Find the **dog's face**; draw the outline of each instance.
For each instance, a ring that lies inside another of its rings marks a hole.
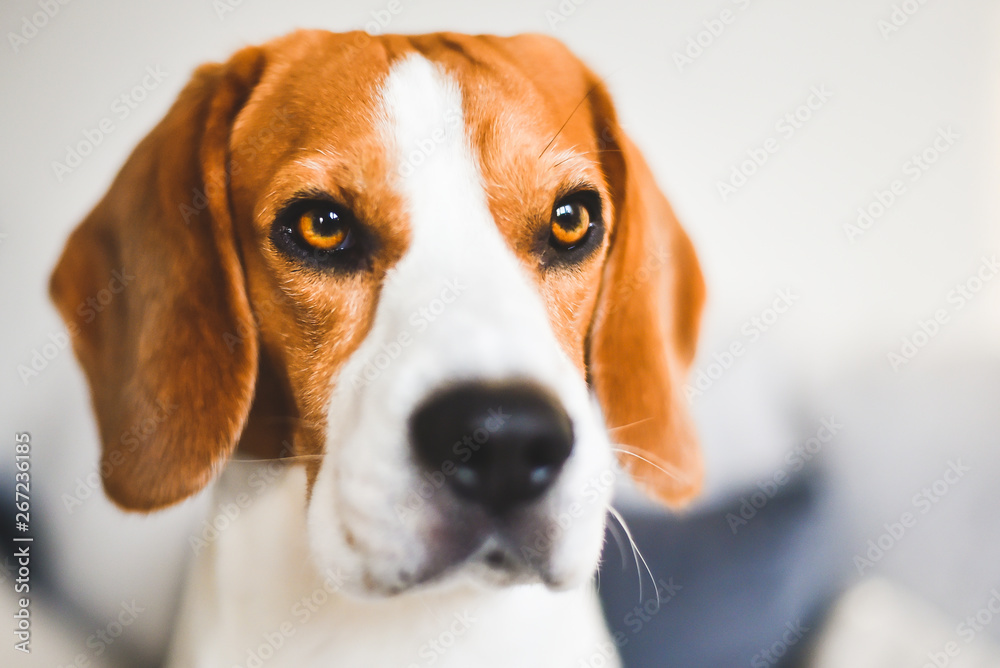
[[[680,501],[694,492],[700,478],[700,461],[680,399],[679,380],[693,352],[703,287],[692,249],[639,155],[618,126],[608,97],[595,77],[558,43],[542,37],[392,36],[299,32],[199,71],[166,118],[136,151],[101,204],[73,235],[53,278],[53,297],[74,328],[77,353],[90,379],[105,448],[102,465],[107,493],[125,508],[154,510],[202,489],[237,445],[248,454],[300,457],[307,467],[309,540],[319,566],[339,568],[356,592],[390,594],[459,573],[494,582],[542,581],[553,587],[575,586],[590,576],[598,559],[617,451],[644,485],[666,501]],[[137,277],[98,317],[85,322],[77,306],[117,268]],[[125,438],[131,425],[165,401],[173,414],[154,432]]]

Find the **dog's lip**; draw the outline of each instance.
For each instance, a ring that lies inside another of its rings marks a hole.
[[[443,583],[454,577],[459,577],[463,574],[475,576],[487,582],[494,581],[517,583],[542,582],[548,584],[547,570],[543,564],[533,564],[521,554],[517,545],[498,531],[492,531],[474,543],[467,545],[456,553],[452,551],[451,555],[441,554],[408,578],[407,585],[413,587]]]
[[[514,573],[520,571],[535,570],[505,537],[495,533],[488,536],[471,556],[468,561],[482,565],[492,570]]]

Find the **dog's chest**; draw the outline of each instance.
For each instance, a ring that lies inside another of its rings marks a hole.
[[[469,586],[375,600],[359,600],[342,595],[343,577],[339,572],[316,573],[308,557],[306,542],[304,470],[236,461],[230,465],[217,488],[214,510],[228,519],[199,549],[190,575],[168,665],[187,668],[225,666],[278,668],[319,666],[479,668],[519,667],[574,668],[599,656],[604,666],[618,666],[592,586],[556,594],[537,584],[490,590]],[[247,486],[246,480],[269,481],[266,486]]]

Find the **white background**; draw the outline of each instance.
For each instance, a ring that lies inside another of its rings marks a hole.
[[[1000,70],[1000,5],[984,0],[910,0],[914,15],[888,36],[878,26],[892,16],[895,0],[801,2],[771,0],[650,3],[628,1],[463,3],[438,0],[406,0],[384,31],[547,32],[562,39],[607,80],[625,125],[646,155],[697,247],[709,284],[710,298],[697,372],[736,340],[748,344],[744,354],[694,404],[709,463],[707,503],[779,471],[785,451],[814,432],[820,416],[837,415],[846,425],[827,453],[849,529],[848,558],[911,505],[910,497],[942,473],[950,459],[963,455],[975,468],[877,567],[957,618],[974,610],[1000,582],[1000,549],[996,534],[1000,374],[1000,280],[992,281],[961,311],[948,301],[949,292],[1000,250],[997,197]],[[66,5],[15,52],[7,37],[40,9],[35,1],[11,0],[0,6],[0,89],[2,93],[0,188],[0,440],[13,442],[14,431],[31,431],[37,460],[35,512],[52,532],[46,553],[59,573],[59,582],[94,619],[108,619],[124,599],[163,601],[175,585],[188,528],[204,507],[204,498],[156,518],[122,517],[97,495],[71,515],[59,500],[94,466],[98,449],[84,379],[72,355],[63,351],[25,383],[17,371],[63,327],[47,298],[45,281],[69,232],[98,200],[132,148],[165,112],[195,66],[298,27],[362,29],[390,3],[245,0],[229,12],[209,0],[148,3],[77,0]],[[950,320],[912,361],[894,372],[886,358],[939,307],[948,310]],[[853,244],[843,229],[895,179],[903,179],[907,191]],[[116,127],[79,166],[59,181],[52,166],[106,116]],[[780,148],[725,202],[717,184],[771,136]],[[757,341],[749,344],[740,327],[763,313],[780,289],[791,289],[798,301]],[[931,145],[941,127],[957,132],[958,140],[914,183],[903,171],[904,163]],[[171,607],[153,602],[130,635],[141,651],[154,651]],[[805,102],[814,86],[833,94],[790,139],[779,135],[774,124]],[[140,83],[150,65],[168,75],[123,121],[112,112],[111,103]],[[679,68],[674,57],[726,9],[733,18],[691,63]],[[9,475],[13,458],[0,454],[0,472]],[[162,579],[150,584],[150,565],[161,569]]]

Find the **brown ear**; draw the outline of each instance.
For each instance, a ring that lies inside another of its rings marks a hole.
[[[230,216],[227,182],[227,148],[232,121],[258,79],[264,64],[261,51],[245,48],[224,65],[214,64],[200,67],[164,119],[135,150],[100,203],[72,234],[51,279],[50,292],[73,337],[74,349],[88,377],[103,446],[101,470],[107,495],[127,510],[151,510],[177,502],[200,490],[210,481],[236,445],[251,407],[258,365],[258,344]]]
[[[591,94],[597,134],[602,138],[602,160],[612,194],[615,217],[610,251],[605,265],[600,299],[591,331],[589,367],[591,381],[605,413],[612,440],[629,453],[619,456],[622,464],[647,493],[672,505],[681,504],[699,491],[703,474],[701,455],[682,389],[683,378],[694,355],[705,286],[694,250],[641,154],[619,127],[604,88],[598,85]]]

